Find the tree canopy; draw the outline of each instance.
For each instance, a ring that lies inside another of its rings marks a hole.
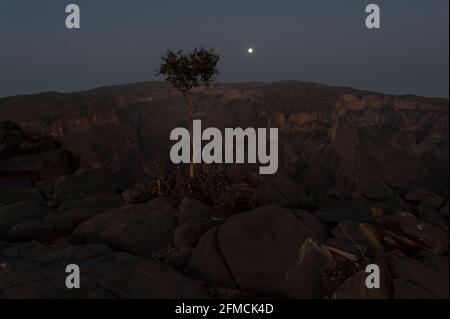
[[[164,75],[167,81],[169,82],[184,95],[187,95],[192,88],[202,85],[208,86],[214,81],[217,74],[218,74],[217,65],[219,61],[219,55],[215,54],[213,49],[207,50],[203,48],[196,49],[192,52],[187,54],[183,54],[182,51],[174,52],[168,49],[166,56],[162,57],[163,62],[157,71],[157,75]]]

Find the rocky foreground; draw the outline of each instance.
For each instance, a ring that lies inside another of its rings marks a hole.
[[[3,123],[0,127],[0,298],[243,298],[254,297],[299,298],[449,298],[448,219],[448,204],[445,199],[425,189],[416,187],[409,189],[374,183],[368,186],[360,197],[313,199],[286,180],[276,179],[249,181],[241,177],[231,182],[252,190],[253,197],[258,199],[252,207],[240,204],[231,213],[194,198],[146,194],[142,188],[124,189],[106,174],[88,170],[77,170],[79,158],[61,147],[59,142],[36,133],[30,133],[11,123]],[[381,268],[381,289],[368,290],[365,285],[365,265],[375,263]],[[65,285],[67,264],[78,264],[81,271],[81,288],[69,290]]]

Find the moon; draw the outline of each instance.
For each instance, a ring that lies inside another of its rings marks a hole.
[[[249,54],[253,54],[254,50],[253,48],[248,48],[248,50],[247,50]]]

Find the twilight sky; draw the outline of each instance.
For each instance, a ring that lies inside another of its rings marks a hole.
[[[389,93],[449,97],[449,0],[443,0],[225,0],[67,0],[0,0],[0,97],[46,91],[77,91],[108,85],[155,80],[154,72],[167,48],[188,50],[198,46],[213,47],[221,56],[219,82],[301,80],[339,86],[347,86]],[[65,26],[65,6],[71,3],[77,3],[81,9],[81,30],[67,30]],[[381,30],[369,30],[365,28],[365,6],[376,2],[381,8]],[[245,52],[249,46],[255,48],[255,54],[250,56]]]

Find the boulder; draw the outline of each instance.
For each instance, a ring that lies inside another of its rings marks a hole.
[[[47,206],[45,202],[41,201],[29,201],[27,202],[22,202],[12,205],[0,207],[0,239],[5,237],[10,228],[21,222],[26,221],[35,221],[43,219],[47,213]]]
[[[255,195],[256,201],[260,204],[275,204],[289,208],[300,208],[308,210],[313,210],[316,205],[315,200],[306,194],[305,189],[287,179],[276,177],[278,178],[267,178],[256,186]]]
[[[71,152],[64,150],[53,150],[35,154],[19,155],[0,161],[0,176],[13,177],[15,176],[28,177],[36,181],[74,173],[78,169],[79,159]]]
[[[19,223],[14,226],[7,232],[6,237],[7,240],[13,242],[23,242],[35,240],[35,241],[44,242],[49,241],[57,237],[56,229],[53,223],[47,220],[32,221],[28,220]]]
[[[194,249],[190,247],[188,248],[179,250],[171,252],[168,256],[165,257],[163,263],[168,266],[172,268],[179,269],[184,269],[188,262],[193,250]]]
[[[362,222],[369,222],[374,220],[373,212],[373,208],[380,207],[380,202],[364,199],[355,199],[353,200],[345,200],[326,202],[323,203],[318,211],[314,212],[314,216],[324,223],[331,224],[336,224],[344,220],[350,220]]]
[[[304,241],[304,242],[300,248],[296,262],[288,270],[286,274],[286,280],[291,290],[289,294],[291,297],[300,298],[313,298],[317,299],[322,297],[323,287],[323,274],[326,268],[332,261],[333,257],[329,250],[323,245],[309,238]]]
[[[72,299],[85,298],[105,299],[130,298],[134,299],[153,298],[206,298],[207,294],[198,283],[183,276],[176,271],[157,262],[143,259],[137,256],[113,251],[105,245],[69,246],[55,249],[33,242],[29,243],[0,245],[0,254],[3,263],[0,273],[0,298],[15,299],[19,298],[32,299]],[[67,289],[65,282],[66,276],[65,269],[67,264],[76,263],[81,269],[81,289]]]
[[[386,185],[382,183],[373,183],[368,187],[364,193],[365,197],[372,200],[381,201],[385,201],[391,197],[392,195],[393,197],[393,191]]]
[[[120,195],[114,194],[100,194],[96,195],[87,195],[86,197],[70,201],[60,206],[57,210],[50,213],[48,217],[55,225],[57,229],[61,234],[68,235],[79,225],[93,217],[109,210],[113,208],[121,206],[122,203]]]
[[[419,220],[411,214],[404,212],[400,212],[393,215],[383,217],[378,219],[377,223],[382,226],[379,230],[383,236],[390,236],[410,251],[415,251],[426,250],[434,253],[435,254],[439,254],[447,250],[449,241],[448,232],[441,228]]]
[[[392,278],[387,264],[384,260],[378,259],[372,262],[380,267],[380,288],[369,289],[366,285],[366,279],[368,275],[364,270],[358,271],[345,281],[336,291],[333,298],[340,299],[388,299],[392,298]]]
[[[207,293],[194,281],[183,276],[175,270],[156,262],[148,260],[140,260],[125,265],[115,271],[108,274],[105,279],[100,278],[101,285],[120,299],[163,299],[167,298],[174,299],[203,299],[208,297]]]
[[[60,177],[56,182],[54,192],[50,202],[50,206],[56,207],[73,200],[84,198],[88,195],[99,194],[118,194],[120,188],[114,180],[107,176],[92,174],[84,174],[82,175],[72,175]]]
[[[131,205],[135,204],[144,203],[150,200],[152,195],[150,191],[145,189],[142,187],[137,187],[131,189],[125,190],[122,194],[123,202],[127,205]]]
[[[433,193],[427,193],[420,201],[420,206],[434,210],[438,211],[445,203],[445,200],[441,197]]]
[[[191,274],[218,286],[250,292],[260,296],[291,297],[314,297],[317,287],[308,287],[311,283],[298,280],[297,266],[302,245],[309,238],[317,242],[321,242],[315,232],[308,227],[296,214],[294,210],[283,208],[277,205],[267,205],[248,212],[229,217],[224,224],[211,230],[203,236],[193,252],[186,269]],[[305,265],[311,263],[317,265],[313,267],[305,267],[305,276],[313,278],[322,274],[322,265],[326,263],[325,259],[309,260],[315,256],[308,248],[305,254],[309,259],[304,260]],[[291,276],[287,276],[289,271],[295,271]]]
[[[381,208],[383,210],[383,214],[392,214],[396,213],[400,211],[409,211],[413,210],[411,204],[403,200],[399,197],[392,197],[390,198],[379,205],[377,207]]]
[[[364,247],[361,252],[364,251],[366,255],[370,256],[374,256],[379,255],[384,253],[384,248],[381,242],[381,238],[375,229],[369,225],[365,223],[361,223],[352,221],[343,221],[336,226],[332,231],[335,237],[346,242],[350,244],[356,245],[356,247],[360,246]]]
[[[102,243],[119,250],[139,255],[150,255],[173,243],[173,232],[176,226],[176,208],[165,198],[156,199],[144,204],[140,204],[116,208],[92,218],[83,223],[75,229],[68,239],[72,243]]]
[[[354,244],[345,240],[340,239],[336,238],[329,238],[325,243],[326,247],[332,252],[355,262],[367,256],[367,252],[366,254],[367,248],[364,246]]]
[[[421,220],[427,223],[437,226],[441,228],[448,229],[448,215],[445,210],[440,209],[442,210],[437,211],[432,209],[420,206],[416,206],[414,209],[415,215]]]
[[[175,247],[178,249],[182,249],[195,246],[199,239],[212,227],[218,223],[210,218],[202,218],[200,219],[193,219],[186,221],[177,227],[174,232]]]
[[[442,207],[439,212],[439,215],[442,221],[443,220],[446,224],[448,228],[449,222],[449,205],[446,205]]]
[[[190,277],[198,278],[217,286],[237,289],[238,287],[228,266],[224,256],[221,251],[217,238],[218,227],[214,227],[207,232],[200,240],[192,252],[185,270]]]
[[[46,200],[48,201],[51,197],[54,191],[55,179],[45,179],[47,180],[43,180],[35,184],[35,188],[36,186]]]
[[[16,177],[4,178],[0,178],[0,188],[31,188],[33,187],[33,183],[30,179],[25,177],[15,176]]]
[[[417,260],[406,257],[400,257],[389,261],[389,267],[394,279],[401,279],[409,283],[408,287],[412,287],[412,285],[418,287],[422,295],[430,295],[436,298],[449,299],[449,285],[448,276],[443,275],[442,273]],[[398,291],[395,291],[396,296],[400,298],[411,296],[407,290],[405,290],[405,285],[403,282],[402,285],[397,284]],[[448,267],[446,273],[448,274]]]
[[[416,204],[420,202],[429,192],[429,191],[421,187],[417,187],[415,188],[405,195],[405,200]]]
[[[315,217],[310,213],[308,211],[300,209],[292,210],[292,212],[303,222],[305,226],[309,228],[309,230],[313,232],[315,236],[313,237],[319,239],[320,241],[324,241],[325,240],[327,236],[329,231],[328,227],[323,224]]]
[[[430,256],[425,258],[424,263],[427,266],[433,269],[439,273],[441,275],[448,280],[449,278],[449,259],[448,257],[438,256]]]
[[[44,200],[41,194],[38,189],[30,188],[12,187],[8,188],[4,188],[0,187],[0,205],[10,205],[26,201],[42,201]]]
[[[184,198],[181,203],[179,207],[179,216],[178,223],[181,224],[185,223],[187,221],[211,217],[212,209],[208,206],[197,200],[189,198]]]
[[[420,299],[436,299],[433,295],[426,290],[403,279],[394,279],[393,281],[394,299],[413,299],[415,300]]]

